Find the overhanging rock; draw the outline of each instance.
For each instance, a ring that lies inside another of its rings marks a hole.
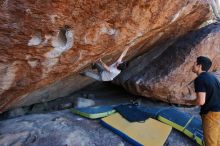
[[[0,75],[0,112],[18,106],[29,105],[35,103],[54,99],[66,95],[83,87],[91,81],[80,77],[77,74],[92,62],[102,57],[108,63],[112,63],[123,50],[126,46],[132,46],[128,53],[127,60],[148,51],[153,46],[175,38],[186,33],[191,30],[195,29],[211,16],[210,8],[206,0],[168,0],[164,1],[158,0],[150,0],[146,1],[142,0],[135,1],[119,0],[108,0],[104,1],[100,0],[68,1],[39,1],[17,0],[9,0],[0,2]]]
[[[133,60],[130,64],[128,69],[121,74],[114,82],[121,85],[127,90],[135,94],[154,98],[171,103],[184,104],[185,99],[191,99],[195,98],[193,86],[193,81],[196,76],[192,71],[192,67],[198,56],[207,56],[214,62],[210,71],[216,72],[213,74],[219,75],[218,71],[220,70],[220,24],[216,23],[217,24],[212,24],[192,32],[180,38],[172,44],[168,46],[164,52],[155,59],[150,60],[149,57],[152,52],[141,56]],[[160,48],[164,48],[163,44],[161,44]]]

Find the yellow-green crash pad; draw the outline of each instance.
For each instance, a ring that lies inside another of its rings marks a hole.
[[[155,146],[162,146],[165,142],[171,131],[172,127],[151,118],[148,119],[144,122],[132,122],[132,123],[123,118],[119,113],[116,113],[104,118],[101,120],[101,124],[105,126],[114,132],[121,136],[133,145]]]

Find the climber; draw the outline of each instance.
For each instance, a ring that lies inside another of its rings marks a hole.
[[[89,77],[99,81],[112,81],[115,77],[119,75],[121,71],[125,69],[128,65],[128,63],[126,62],[122,62],[123,57],[126,55],[129,48],[128,46],[122,53],[120,57],[119,57],[117,61],[109,66],[107,65],[100,59],[98,63],[96,63],[92,64],[92,69],[96,69],[98,70],[98,74],[94,73],[90,71],[87,71],[80,73],[81,75]]]

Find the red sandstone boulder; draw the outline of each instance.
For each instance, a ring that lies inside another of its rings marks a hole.
[[[195,29],[211,16],[209,6],[205,0],[168,0],[164,1],[158,0],[150,0],[146,1],[142,0],[135,1],[119,0],[83,0],[85,1],[69,0],[64,1],[58,0],[47,1],[39,0],[32,1],[28,0],[7,0],[0,2],[0,112],[1,112],[13,107],[27,105],[64,96],[83,87],[92,81],[86,78],[82,78],[77,75],[79,71],[98,59],[103,57],[106,62],[110,63],[114,61],[126,46],[131,46],[127,59],[129,59],[139,55],[162,43],[175,38],[186,33],[191,30]]]
[[[191,32],[184,36],[179,38],[175,42],[170,45],[158,56],[154,59],[150,60],[149,56],[153,56],[153,52],[148,53],[141,56],[132,61],[131,62],[128,69],[118,76],[115,82],[122,85],[126,90],[135,94],[140,95],[147,97],[152,97],[167,102],[180,104],[184,104],[185,99],[191,99],[195,98],[193,86],[193,81],[196,76],[191,70],[192,67],[198,56],[207,56],[213,61],[213,65],[210,71],[213,71],[218,77],[220,80],[219,74],[220,68],[220,24],[216,23],[202,28],[198,30]],[[161,44],[161,48],[164,48],[163,44]]]

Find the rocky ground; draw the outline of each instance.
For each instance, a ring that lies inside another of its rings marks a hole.
[[[181,110],[192,114],[199,117],[198,113],[199,109],[195,107],[181,107],[174,105],[170,105],[157,101],[151,101],[144,98],[135,96],[127,93],[122,89],[110,84],[96,83],[84,89],[69,96],[58,99],[53,101],[12,110],[1,115],[0,128],[0,145],[3,146],[89,146],[87,145],[94,146],[127,146],[131,145],[122,139],[122,138],[103,127],[99,124],[99,120],[91,120],[72,114],[70,108],[76,106],[107,105],[117,103],[122,103],[129,102],[133,97],[137,97],[140,103],[149,107],[158,107],[175,106]],[[197,144],[195,143],[183,134],[173,129],[164,146],[193,146]]]

